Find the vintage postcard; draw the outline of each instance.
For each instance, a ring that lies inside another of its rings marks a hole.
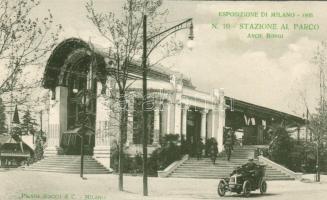
[[[327,45],[327,1],[239,1],[139,0],[0,0],[0,200],[107,200],[130,199],[213,199],[236,198],[289,200],[294,199],[324,199],[327,194],[327,121],[326,101]]]

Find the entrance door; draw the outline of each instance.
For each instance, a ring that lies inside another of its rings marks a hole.
[[[68,88],[67,107],[67,131],[63,135],[61,143],[64,150],[67,154],[80,154],[81,146],[81,138],[78,133],[83,124],[93,130],[95,130],[96,102],[96,98],[97,82],[94,76],[88,61],[83,62],[78,62],[74,64],[70,65],[70,69],[67,69],[66,83]],[[91,135],[88,130],[85,134],[84,141],[85,148],[84,149],[85,154],[92,154],[94,143],[95,138],[94,131]]]
[[[186,143],[188,147],[188,152],[190,156],[196,156],[199,142],[201,137],[200,135],[201,133],[201,116],[200,112],[192,109],[188,111],[187,120],[187,128],[186,139]]]

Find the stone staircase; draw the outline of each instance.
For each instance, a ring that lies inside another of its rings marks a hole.
[[[36,163],[26,168],[24,170],[31,171],[55,172],[62,173],[76,173],[76,174],[80,173],[80,156],[70,155],[57,155],[55,156],[51,156],[47,157]],[[84,173],[87,174],[107,174],[111,172],[90,156],[84,156]]]
[[[170,177],[193,178],[198,178],[215,179],[222,178],[230,176],[229,175],[235,168],[244,164],[248,161],[249,158],[253,158],[256,147],[252,146],[245,146],[241,147],[235,147],[230,160],[228,162],[225,156],[217,158],[215,166],[209,158],[203,158],[199,160],[195,158],[191,158],[186,161],[170,174]],[[271,166],[266,166],[266,180],[294,180],[294,178]],[[259,163],[257,160],[255,162]]]

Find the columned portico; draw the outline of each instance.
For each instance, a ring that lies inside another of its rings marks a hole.
[[[59,86],[57,86],[52,92],[50,100],[49,115],[49,125],[47,139],[47,146],[44,153],[46,157],[47,156],[57,155],[59,153],[60,149],[60,145],[61,133],[62,133],[67,130],[67,101],[68,91],[67,87]]]

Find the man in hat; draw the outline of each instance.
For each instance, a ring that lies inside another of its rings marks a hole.
[[[249,171],[251,171],[255,169],[256,169],[257,165],[251,157],[246,164],[241,167],[243,167]]]

